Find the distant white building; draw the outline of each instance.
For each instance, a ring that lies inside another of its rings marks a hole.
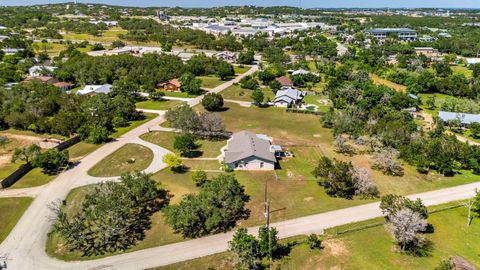
[[[297,70],[296,70],[292,72],[292,76],[299,75],[304,75],[309,74],[312,72],[303,69],[299,69]]]
[[[4,30],[9,29],[7,27],[3,26],[0,25],[0,30]]]
[[[29,68],[29,75],[32,77],[37,77],[47,75],[52,75],[57,68],[58,67],[50,66],[40,66],[36,65]]]
[[[107,94],[111,91],[112,85],[110,84],[106,84],[102,85],[85,85],[85,87],[81,90],[77,91],[77,94],[80,95],[92,95],[101,93],[106,94]]]

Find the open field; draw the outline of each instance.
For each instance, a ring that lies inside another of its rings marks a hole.
[[[211,89],[216,87],[226,82],[224,81],[222,81],[218,76],[214,76],[213,75],[209,76],[198,76],[196,77],[202,81],[201,87],[204,88]]]
[[[466,226],[467,211],[466,207],[459,207],[430,214],[429,222],[433,225],[435,233],[425,235],[432,243],[432,248],[427,256],[414,256],[400,253],[392,237],[382,225],[341,234],[336,233],[383,221],[381,218],[334,228],[326,231],[322,245],[323,249],[311,251],[305,242],[305,237],[297,237],[283,240],[282,243],[292,243],[293,247],[288,255],[274,262],[274,269],[391,269],[434,269],[442,260],[454,255],[462,256],[475,265],[480,266],[480,258],[477,253],[480,248],[480,242],[475,240],[480,236],[480,222],[477,217],[470,226]],[[234,263],[232,254],[228,251],[214,255],[154,269],[159,270],[182,269],[205,269],[212,267],[219,270],[232,268]],[[367,243],[368,248],[364,248]]]
[[[16,198],[0,198],[0,219],[1,223],[0,230],[0,243],[6,238],[17,222],[33,200],[32,198],[24,197],[18,197]]]
[[[253,92],[253,90],[241,88],[239,85],[232,85],[226,89],[221,92],[221,96],[222,95],[224,99],[227,99],[243,101],[252,101],[251,95]],[[260,89],[263,91],[265,98],[265,102],[268,98],[272,101],[275,97],[275,95],[273,92],[270,88],[264,88]]]
[[[181,104],[181,101],[173,100],[164,100],[160,101],[148,100],[147,101],[143,101],[139,102],[136,103],[136,107],[141,109],[158,110],[167,110]]]
[[[49,42],[45,43],[41,42],[35,42],[34,41],[33,46],[39,48],[35,50],[38,52],[42,52],[45,51],[51,57],[57,56],[59,55],[61,51],[65,50],[67,46],[65,44]],[[83,48],[76,48],[78,51],[83,52],[87,52],[91,50],[91,46],[87,46]]]
[[[141,145],[135,144],[130,143],[123,146],[113,153],[101,161],[93,167],[88,171],[89,175],[98,177],[102,177],[119,176],[124,173],[137,170],[140,171],[145,169],[149,166],[153,159],[153,152],[148,148]]]
[[[183,165],[189,169],[190,170],[221,170],[222,165],[220,164],[218,160],[201,160],[195,159],[183,159],[182,161]]]
[[[121,34],[125,34],[129,31],[122,29],[118,27],[115,27],[103,32],[101,36],[93,36],[88,34],[80,33],[69,33],[63,34],[64,39],[67,40],[84,40],[96,42],[110,42],[121,39],[117,36]]]
[[[180,135],[179,133],[169,132],[164,132],[157,131],[144,134],[140,137],[144,140],[156,144],[173,152],[179,153],[172,148],[175,140],[175,137]],[[226,145],[226,140],[215,140],[197,139],[196,142],[199,146],[198,150],[202,154],[198,157],[209,158],[214,158],[221,154],[220,149]]]
[[[374,83],[378,85],[384,85],[397,91],[404,92],[406,92],[407,88],[406,86],[398,84],[382,78],[375,74],[371,74],[371,78]]]

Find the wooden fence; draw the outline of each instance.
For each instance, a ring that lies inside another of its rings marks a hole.
[[[17,182],[20,179],[34,168],[30,163],[26,163],[18,168],[18,169],[11,174],[5,178],[0,182],[0,187],[3,188],[7,188],[11,186]],[[63,142],[54,147],[60,151],[61,151],[79,142],[80,138],[77,136],[75,136],[66,141]]]

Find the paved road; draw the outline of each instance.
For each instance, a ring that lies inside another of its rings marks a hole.
[[[62,173],[50,183],[35,190],[30,190],[24,194],[36,195],[35,199],[23,215],[10,234],[0,245],[0,255],[8,254],[8,269],[80,269],[97,268],[103,261],[94,261],[86,263],[67,263],[48,257],[45,250],[47,235],[51,228],[53,222],[49,205],[54,202],[65,199],[71,189],[81,186],[108,180],[113,178],[95,178],[87,175],[87,171],[97,163],[127,143],[139,143],[153,149],[155,156],[152,163],[145,172],[155,172],[165,167],[161,159],[167,150],[139,139],[139,136],[156,127],[165,121],[162,113],[156,118],[122,135],[114,141],[105,145],[88,155],[71,168]],[[238,81],[243,77],[256,71],[258,67],[254,67],[244,74],[211,90],[218,93]],[[188,101],[189,106],[194,106],[201,102],[202,96]],[[0,196],[15,195],[13,191],[0,191]],[[122,257],[115,256],[118,260],[115,265],[122,265]],[[139,269],[144,267],[140,265],[128,269]],[[116,266],[109,269],[118,269]]]

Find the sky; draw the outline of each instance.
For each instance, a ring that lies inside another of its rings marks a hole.
[[[78,0],[79,3],[100,3],[116,5],[131,6],[163,6],[200,7],[207,7],[231,5],[246,5],[269,6],[278,6],[282,5],[289,6],[300,6],[304,8],[352,8],[356,7],[363,8],[381,8],[388,7],[395,8],[408,7],[412,8],[417,7],[457,8],[480,8],[480,0],[168,0],[111,0]],[[25,5],[40,4],[68,2],[68,0],[0,0],[0,5]]]

